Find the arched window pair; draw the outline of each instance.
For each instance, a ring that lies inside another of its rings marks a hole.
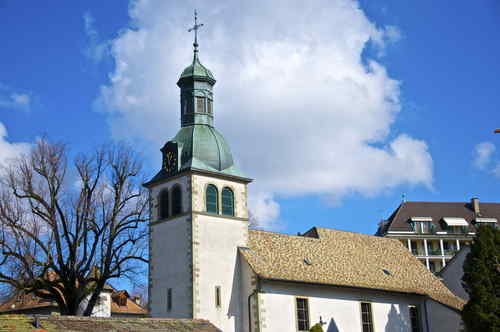
[[[174,186],[171,192],[171,200],[169,200],[169,193],[168,189],[162,190],[159,195],[159,219],[165,219],[169,217],[176,216],[182,212],[182,194],[180,186]],[[169,208],[171,204],[171,209]]]
[[[219,214],[219,207],[218,190],[216,186],[212,184],[207,186],[206,193],[206,211],[210,213]],[[234,194],[232,190],[228,187],[224,187],[221,194],[221,203],[222,207],[221,212],[222,215],[230,216],[234,216]]]

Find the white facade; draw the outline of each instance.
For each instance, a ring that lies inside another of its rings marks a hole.
[[[259,332],[274,331],[298,331],[296,308],[296,298],[307,298],[309,313],[309,326],[311,327],[317,323],[322,323],[324,331],[332,332],[345,331],[355,332],[362,331],[361,312],[361,302],[371,303],[374,331],[411,331],[410,326],[409,306],[415,306],[419,309],[420,317],[420,332],[430,331],[426,329],[424,302],[424,297],[413,295],[348,288],[342,288],[327,286],[318,286],[307,284],[297,284],[281,282],[268,282],[261,282],[261,291],[258,295],[258,317],[253,316],[251,320],[258,320]]]
[[[247,194],[246,183],[228,180],[222,177],[215,177],[191,173],[151,187],[150,191],[152,204],[150,235],[150,312],[152,317],[193,318],[207,319],[225,332],[240,331],[241,304],[240,297],[240,269],[238,261],[238,247],[247,245],[248,229]],[[219,206],[221,206],[220,195],[224,187],[229,187],[234,192],[234,216],[227,216],[206,212],[205,192],[209,184],[215,185],[219,193]],[[161,221],[158,214],[159,193],[179,185],[182,190],[182,214]],[[168,302],[169,288],[171,296],[170,307]],[[217,291],[219,298],[215,299]]]
[[[460,331],[460,318],[457,312],[422,296],[355,288],[345,288],[299,283],[268,281],[257,277],[243,257],[238,254],[238,248],[246,248],[248,240],[247,184],[221,177],[188,173],[151,187],[152,217],[150,237],[150,301],[149,306],[152,317],[161,317],[206,319],[225,332],[298,331],[296,302],[298,297],[308,299],[309,326],[322,322],[324,331],[330,332],[347,331],[351,332],[362,331],[361,302],[368,302],[371,306],[374,331],[411,331],[410,307],[417,307],[419,331],[424,332]],[[215,185],[220,193],[225,186],[230,187],[234,194],[234,216],[225,216],[206,212],[205,192],[209,184]],[[158,195],[163,189],[171,190],[175,185],[182,188],[182,210],[179,215],[161,220],[158,215]]]
[[[111,292],[107,290],[103,290],[99,296],[97,301],[92,311],[91,316],[94,317],[111,317]],[[82,315],[87,306],[88,302],[90,298],[90,294],[81,302],[79,306],[78,315]]]

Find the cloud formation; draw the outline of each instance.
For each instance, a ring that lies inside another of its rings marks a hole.
[[[495,150],[495,147],[493,143],[489,142],[481,142],[474,147],[474,156],[473,165],[477,168],[482,170],[486,168],[491,161],[491,158]]]
[[[13,110],[30,111],[32,102],[30,94],[22,92],[15,91],[9,87],[5,85],[0,83],[0,109]]]
[[[0,167],[5,166],[13,159],[19,156],[23,153],[28,153],[30,148],[30,144],[24,143],[12,143],[7,140],[8,135],[7,130],[4,125],[0,121]]]
[[[109,45],[107,41],[102,41],[96,28],[95,27],[95,20],[93,16],[90,12],[85,12],[83,16],[84,25],[84,29],[87,40],[87,44],[85,50],[84,48],[84,53],[87,58],[96,63],[100,62],[109,50]]]
[[[391,129],[401,108],[400,99],[400,83],[388,75],[385,67],[374,58],[362,57],[363,50],[370,45],[383,54],[387,46],[402,37],[397,27],[378,27],[366,17],[355,0],[321,0],[312,2],[281,0],[271,1],[257,0],[250,2],[195,2],[204,26],[200,33],[200,56],[202,63],[213,71],[218,81],[215,87],[215,122],[230,144],[236,159],[249,176],[257,180],[252,186],[251,208],[256,217],[267,222],[279,218],[279,206],[273,197],[293,195],[321,195],[336,201],[350,194],[374,195],[403,184],[433,186],[433,161],[425,142],[403,134],[393,138]],[[109,42],[115,65],[108,84],[101,87],[101,93],[96,103],[101,111],[107,112],[114,137],[141,140],[154,143],[153,158],[160,159],[156,148],[174,136],[179,127],[179,91],[175,84],[183,68],[190,64],[192,36],[186,32],[192,20],[193,3],[136,0],[130,6],[130,27],[122,30],[118,38]]]

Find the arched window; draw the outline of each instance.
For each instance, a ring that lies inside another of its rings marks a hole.
[[[206,194],[206,211],[209,213],[218,213],[218,191],[216,186],[212,184],[207,185]]]
[[[172,215],[174,216],[181,213],[182,211],[182,198],[181,189],[179,186],[175,186],[172,190]]]
[[[159,219],[163,219],[168,218],[169,214],[169,206],[168,191],[165,189],[160,192],[158,202],[159,200]]]
[[[230,216],[234,216],[234,196],[233,192],[230,188],[226,187],[222,190],[222,214],[225,215]]]

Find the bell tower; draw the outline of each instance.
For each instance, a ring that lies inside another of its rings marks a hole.
[[[239,279],[238,247],[247,245],[248,229],[247,186],[252,180],[243,175],[235,164],[228,144],[222,135],[214,126],[213,88],[216,81],[212,72],[201,64],[198,53],[197,30],[203,25],[198,23],[195,11],[195,26],[189,30],[195,32],[193,61],[182,73],[177,84],[180,88],[181,126],[177,134],[162,147],[161,151],[163,155],[161,169],[151,180],[144,184],[150,191],[150,231],[149,240],[150,252],[149,275],[149,311],[153,317],[207,319],[225,332],[241,331],[242,304]]]

